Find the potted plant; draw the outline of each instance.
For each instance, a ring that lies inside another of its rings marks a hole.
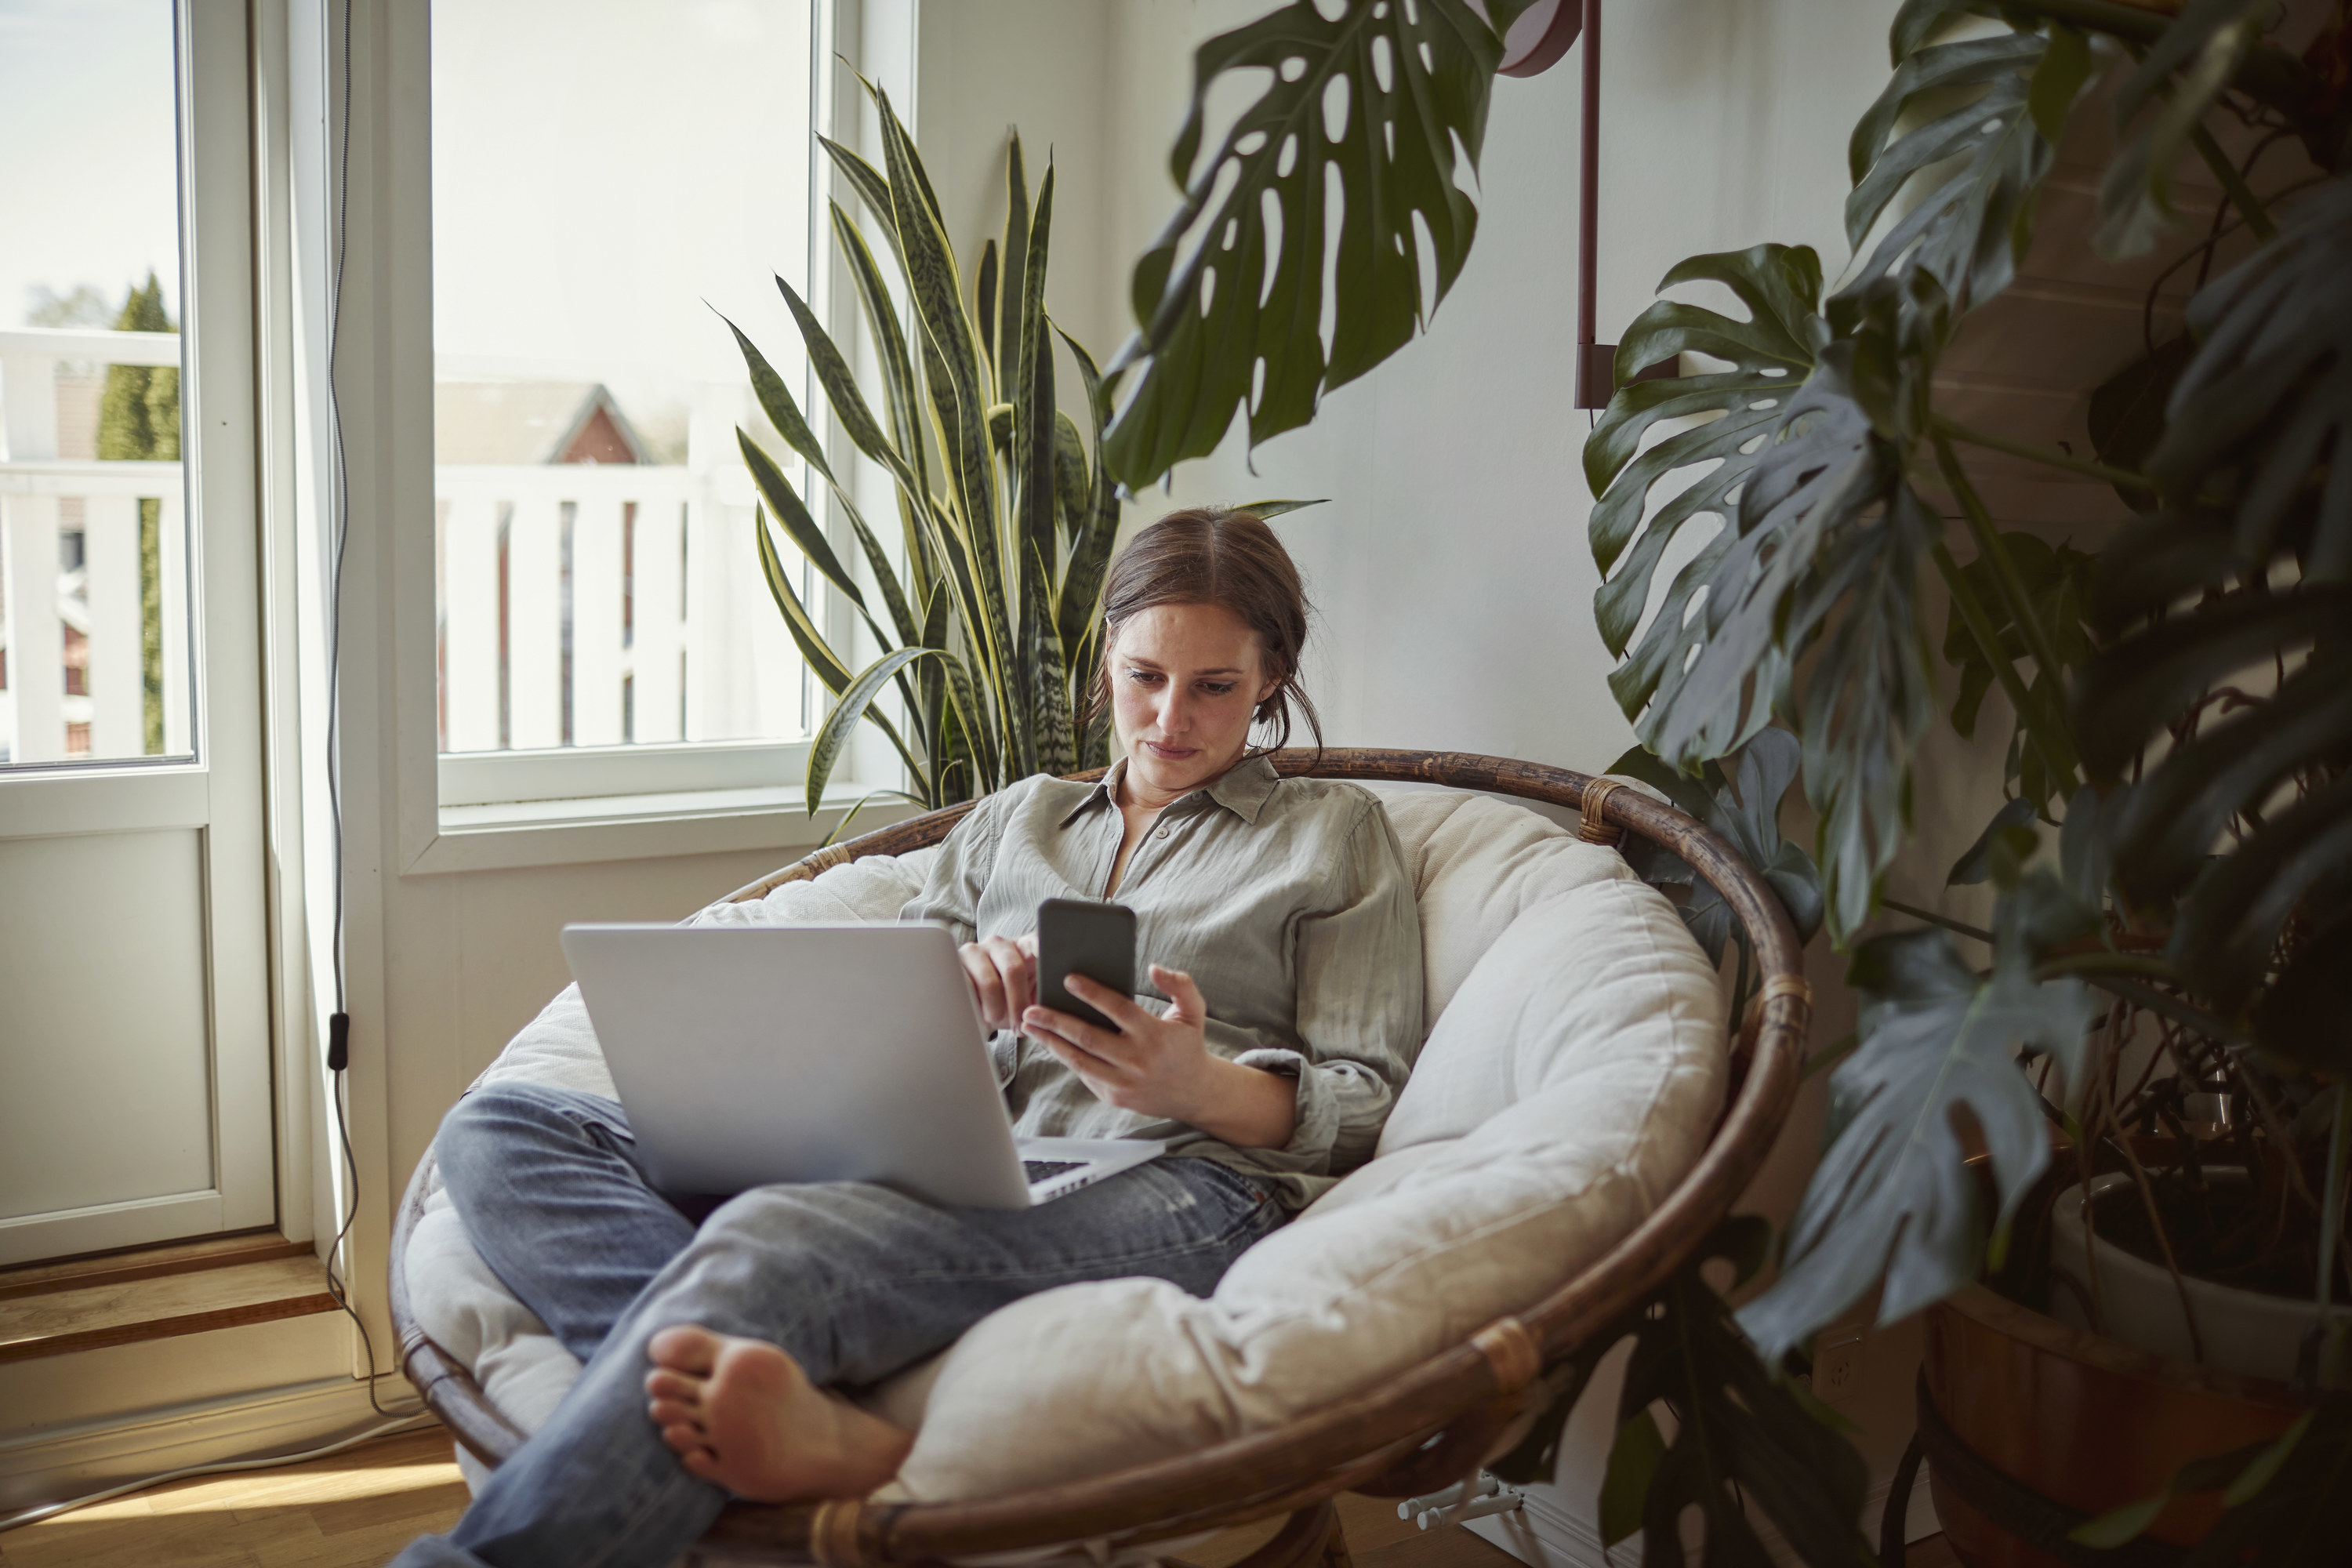
[[[884,470],[895,489],[900,557],[894,563],[780,374],[731,321],[755,394],[775,433],[824,486],[856,543],[867,574],[862,585],[774,455],[740,429],[739,446],[760,497],[757,543],[761,570],[797,647],[835,700],[814,737],[804,781],[812,815],[856,726],[870,721],[904,762],[909,787],[874,791],[930,808],[969,799],[1039,771],[1060,773],[1107,761],[1107,728],[1086,721],[1086,689],[1100,640],[1099,592],[1121,517],[1114,477],[1100,457],[1106,395],[1095,361],[1044,310],[1055,182],[1049,167],[1032,203],[1017,133],[1010,142],[1004,243],[985,245],[970,300],[920,156],[885,94],[868,85],[881,121],[882,169],[829,138],[819,139],[880,237],[908,292],[902,306],[857,219],[831,201],[832,229],[881,374],[881,412],[868,401],[844,351],[790,283],[776,279],[839,429],[857,453]],[[783,566],[777,529],[849,606],[880,654],[857,668],[834,647]],[[1055,339],[1073,356],[1087,395],[1085,430],[1055,401]],[[897,720],[878,704],[887,692],[900,700]]]
[[[1651,1563],[1678,1559],[1681,1504],[1706,1509],[1710,1558],[1759,1549],[1728,1489],[1736,1479],[1811,1562],[1852,1561],[1859,1489],[1802,1429],[1807,1405],[1785,1380],[1815,1333],[1876,1292],[1879,1321],[1932,1313],[1922,1432],[1954,1542],[1970,1562],[2093,1561],[2146,1531],[2212,1561],[2330,1561],[2352,1510],[2352,1404],[2342,1330],[2352,1007],[2352,102],[2347,6],[2190,0],[2174,16],[2103,0],[1906,0],[1892,24],[1893,80],[1853,132],[1846,226],[1858,259],[1831,293],[1810,249],[1769,244],[1682,262],[1661,287],[1711,279],[1739,298],[1745,319],[1668,298],[1629,328],[1615,362],[1619,389],[1584,451],[1612,688],[1651,753],[1620,762],[1726,828],[1804,914],[1807,880],[1779,838],[1773,768],[1788,756],[1817,816],[1818,910],[1863,1002],[1856,1035],[1830,1053],[1832,1118],[1822,1162],[1778,1250],[1778,1275],[1732,1317],[1692,1274],[1624,1330],[1641,1340],[1603,1490],[1605,1534],[1643,1527]],[[1253,441],[1307,420],[1318,389],[1364,373],[1408,338],[1423,305],[1414,276],[1381,281],[1381,234],[1324,234],[1297,125],[1343,77],[1365,136],[1400,151],[1346,162],[1347,209],[1427,226],[1442,293],[1470,245],[1475,213],[1452,183],[1454,138],[1475,161],[1500,41],[1462,5],[1364,3],[1330,16],[1301,3],[1204,45],[1173,163],[1186,204],[1137,269],[1136,384],[1107,438],[1112,464],[1134,485],[1212,446],[1244,402]],[[2173,245],[2202,276],[2179,337],[2150,340],[2091,400],[2092,454],[1955,419],[1933,385],[1952,343],[2017,278],[2063,138],[2097,114],[2115,129],[2097,198],[2097,252],[2113,261]],[[1910,839],[1914,760],[1948,696],[1924,626],[1940,589],[1958,734],[1974,739],[1993,690],[2011,710],[2002,797],[1951,879],[1994,889],[1984,928],[1886,900],[1885,874]],[[1990,454],[2114,486],[2134,520],[2063,542],[2000,523],[1980,477]],[[2213,1369],[2203,1321],[2222,1310],[2197,1277],[2227,1291],[2294,1280],[2295,1345],[2283,1378]],[[1202,103],[1222,72],[1284,63],[1202,167]],[[2128,1311],[2170,1304],[2192,1357],[2120,1342]],[[2225,195],[2180,239],[2175,171],[2193,158]],[[1204,267],[1274,278],[1188,312]],[[1328,342],[1290,327],[1315,319],[1327,243],[1339,289]],[[1702,520],[1718,526],[1669,582],[1655,579],[1678,532]],[[1754,1451],[1765,1436],[1806,1457],[1811,1477],[1777,1471]],[[1285,209],[1278,243],[1257,217],[1267,190]],[[1554,1369],[1563,1402],[1581,1391],[1583,1365]],[[1752,1229],[1719,1250],[1761,1263]],[[1661,1400],[1679,1425],[1670,1446],[1650,1414]],[[1663,360],[1694,374],[1634,381]]]

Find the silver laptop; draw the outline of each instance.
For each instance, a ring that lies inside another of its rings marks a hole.
[[[933,925],[854,924],[787,927],[683,927],[663,924],[569,924],[561,937],[651,1181],[672,1194],[730,1194],[767,1184],[850,1180],[878,1183],[940,1205],[1019,1208],[1060,1196],[1155,1157],[1163,1146],[1150,1140],[1014,1139],[987,1053],[985,1031],[949,931]]]

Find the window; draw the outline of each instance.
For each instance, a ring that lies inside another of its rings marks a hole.
[[[95,6],[20,4],[0,24],[0,143],[17,150],[0,170],[0,210],[13,215],[0,247],[0,768],[189,757],[192,752],[188,551],[181,437],[181,217],[173,13],[169,5],[115,0]]]
[[[723,312],[773,345],[792,338],[772,274],[804,289],[808,268],[812,27],[809,0],[709,0],[657,7],[628,0],[471,0],[435,10],[432,47],[437,702],[442,806],[784,784],[797,773],[812,715],[805,671],[751,559],[752,494],[736,446],[736,426],[764,430]]]

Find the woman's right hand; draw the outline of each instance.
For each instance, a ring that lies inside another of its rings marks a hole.
[[[958,951],[986,1026],[991,1030],[1020,1028],[1023,1015],[1034,1000],[1036,940],[1034,933],[1013,938],[996,936],[963,945]]]

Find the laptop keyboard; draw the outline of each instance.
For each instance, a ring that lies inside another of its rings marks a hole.
[[[1024,1162],[1028,1181],[1033,1184],[1080,1168],[1086,1162],[1062,1162],[1044,1160],[1031,1160]]]

